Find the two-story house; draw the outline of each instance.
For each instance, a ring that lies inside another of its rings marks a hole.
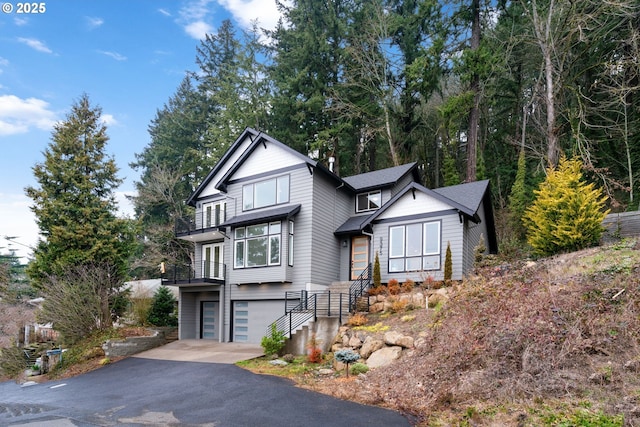
[[[454,279],[459,279],[472,268],[474,250],[483,234],[489,252],[497,251],[488,180],[433,190],[428,189],[419,184],[417,165],[413,163],[344,178],[339,177],[327,167],[261,132],[247,128],[231,146],[186,203],[196,208],[196,217],[189,227],[177,228],[177,237],[194,242],[195,263],[186,276],[168,271],[166,282],[179,287],[179,339],[205,339],[258,343],[271,323],[285,312],[285,291],[322,290],[335,282],[354,280],[373,262],[374,254],[378,253],[383,283],[392,278],[402,281],[408,278],[420,283],[428,276],[442,280],[446,245],[451,244]]]

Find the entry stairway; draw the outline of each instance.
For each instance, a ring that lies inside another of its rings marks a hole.
[[[292,340],[297,332],[304,330],[306,336],[312,324],[320,318],[327,319],[336,319],[339,327],[349,314],[358,311],[368,311],[368,299],[367,292],[371,283],[371,266],[370,264],[354,282],[335,282],[325,290],[319,291],[309,291],[285,292],[285,314],[271,324],[266,333],[267,337],[271,335],[273,326],[286,337]]]

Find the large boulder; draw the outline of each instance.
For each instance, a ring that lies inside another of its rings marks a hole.
[[[386,345],[393,346],[399,346],[405,348],[414,348],[414,340],[412,337],[403,335],[395,331],[389,331],[384,334],[384,341]]]
[[[360,350],[360,354],[363,359],[369,358],[372,353],[386,346],[383,341],[369,336],[365,340]]]
[[[395,360],[400,359],[402,352],[402,347],[398,346],[393,346],[391,347],[385,347],[378,350],[372,353],[370,357],[367,359],[366,363],[369,368],[375,368],[389,365]]]

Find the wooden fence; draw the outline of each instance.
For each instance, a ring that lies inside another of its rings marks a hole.
[[[630,212],[611,213],[605,217],[602,223],[605,229],[605,233],[603,235],[603,239],[608,240],[613,240],[625,237],[636,237],[640,236],[640,211],[634,211]]]

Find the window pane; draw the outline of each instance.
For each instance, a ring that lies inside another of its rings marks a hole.
[[[431,256],[423,257],[423,269],[426,270],[439,270],[440,268],[440,255],[434,255],[436,256]]]
[[[422,224],[413,224],[406,226],[407,231],[406,234],[406,256],[417,256],[422,255]]]
[[[238,316],[248,316],[248,311],[244,310],[238,311],[240,310],[236,310],[235,315]]]
[[[435,254],[440,254],[440,222],[433,222],[431,223],[425,223],[424,226],[424,255]]]
[[[246,335],[240,335],[236,334],[234,337],[234,341],[237,342],[243,342],[248,341],[248,336]]]
[[[280,237],[279,235],[277,236],[271,236],[270,239],[270,264],[279,264],[280,262]]]
[[[294,248],[293,235],[291,234],[289,235],[288,254],[288,264],[289,266],[293,266],[294,259],[294,255],[293,248]]]
[[[234,264],[236,268],[243,268],[244,266],[244,252],[245,242],[243,241],[239,241],[235,242],[235,260]]]
[[[356,210],[357,212],[364,211],[368,209],[368,195],[366,194],[359,194],[358,196],[357,194]]]
[[[389,262],[389,272],[400,272],[404,271],[404,258],[400,258],[402,259],[390,259]]]
[[[247,229],[247,237],[251,237],[265,235],[267,234],[267,224],[258,224],[260,225],[248,226]]]
[[[248,319],[244,318],[237,318],[239,319],[235,319],[235,323],[238,324],[248,324]]]
[[[237,239],[241,239],[245,237],[245,227],[235,228],[235,238]]]
[[[239,307],[248,307],[248,303],[247,301],[244,301],[240,302],[235,302],[235,306],[236,308]]]
[[[406,271],[418,271],[422,269],[421,263],[421,259],[420,257],[416,257],[414,258],[407,258],[406,261]]]
[[[265,236],[264,238],[250,239],[246,241],[247,247],[247,260],[246,264],[248,267],[257,266],[263,266],[267,265],[267,239]]]
[[[251,185],[247,185],[243,186],[243,210],[246,210],[253,209],[253,184],[249,184]]]
[[[269,234],[280,234],[281,232],[281,224],[280,222],[276,222],[274,223],[270,223],[269,226]]]
[[[244,326],[241,327],[239,326],[235,328],[236,332],[246,332],[248,331],[248,327]]]
[[[398,227],[390,227],[390,246],[389,251],[390,257],[395,257],[404,256],[404,226]],[[401,269],[396,271],[402,271]]]
[[[258,208],[266,206],[274,205],[276,202],[276,180],[275,179],[271,180],[255,183],[254,198],[255,202],[254,204],[254,208]]]
[[[294,234],[294,223],[293,221],[289,221],[289,232],[290,234]]]
[[[376,209],[380,207],[381,203],[381,194],[378,190],[378,192],[369,193],[368,198],[369,205],[368,208],[371,209]]]
[[[289,201],[289,175],[277,178],[277,198],[276,203],[285,203]]]

